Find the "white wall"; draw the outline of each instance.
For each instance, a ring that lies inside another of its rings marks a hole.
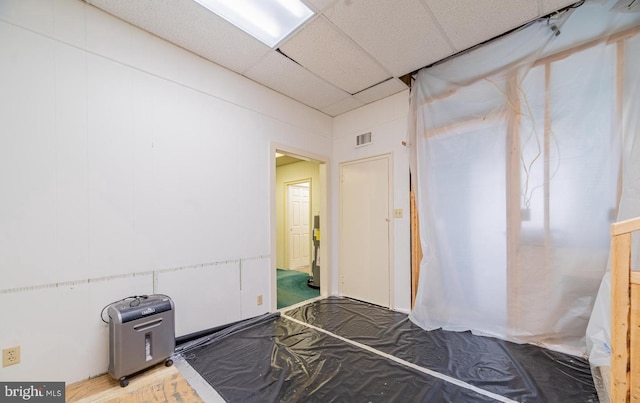
[[[177,336],[262,313],[270,308],[271,233],[270,170],[272,142],[330,156],[332,119],[112,17],[78,0],[4,0],[0,1],[0,231],[0,348],[21,345],[21,364],[0,369],[0,380],[76,381],[105,372],[108,364],[107,326],[99,319],[100,308],[113,301],[134,294],[166,293],[175,299]],[[262,307],[255,304],[258,293],[266,296]]]
[[[392,308],[406,312],[410,311],[410,230],[409,199],[409,150],[401,143],[406,140],[407,119],[409,108],[409,92],[405,91],[334,118],[333,173],[331,198],[332,210],[338,212],[339,200],[339,163],[385,154],[391,154],[393,159],[393,209],[403,209],[403,218],[392,219],[393,236],[392,255]],[[355,148],[355,136],[368,132],[372,133],[373,143],[363,147]],[[337,232],[332,238],[333,250],[338,252],[332,254],[332,268],[338,268],[339,240]],[[332,215],[332,228],[339,228],[339,214]],[[336,269],[332,286],[332,290],[338,290],[339,277]]]

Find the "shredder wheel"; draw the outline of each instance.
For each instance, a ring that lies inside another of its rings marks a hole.
[[[129,381],[126,377],[122,377],[121,379],[120,377],[120,386],[124,388],[124,387],[128,386],[129,382]]]
[[[171,359],[167,359],[165,362],[165,366],[169,367],[173,365],[173,360]]]

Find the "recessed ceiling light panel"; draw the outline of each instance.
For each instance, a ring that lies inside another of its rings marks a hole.
[[[272,48],[314,14],[311,10],[299,0],[194,0],[203,6]]]

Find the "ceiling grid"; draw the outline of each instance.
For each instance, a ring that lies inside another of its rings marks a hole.
[[[192,0],[84,0],[89,3],[123,20],[261,84],[331,116],[336,116],[407,89],[407,85],[398,78],[509,31],[540,17],[573,4],[577,0],[450,0],[302,0],[316,14],[274,48],[270,48]]]

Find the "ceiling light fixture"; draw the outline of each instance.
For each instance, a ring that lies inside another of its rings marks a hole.
[[[198,3],[272,48],[313,15],[311,10],[299,0],[194,0]]]

